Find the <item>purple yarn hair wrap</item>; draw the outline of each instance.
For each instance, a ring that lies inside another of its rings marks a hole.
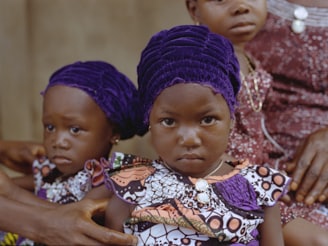
[[[88,94],[104,112],[108,119],[118,127],[121,139],[127,139],[132,137],[136,134],[141,136],[146,132],[140,128],[141,117],[140,106],[137,90],[132,81],[110,64],[102,61],[87,61],[83,62],[79,61],[60,68],[51,75],[49,82],[45,90],[42,94],[46,93],[47,89],[56,85],[62,85],[80,89]]]
[[[234,52],[231,42],[227,39],[217,34],[210,32],[208,28],[204,26],[188,25],[180,25],[167,30],[160,31],[152,37],[145,48],[142,52],[140,61],[137,68],[139,92],[143,113],[143,122],[146,127],[149,123],[149,115],[153,104],[158,95],[166,88],[178,83],[197,83],[205,86],[209,86],[214,92],[222,95],[226,101],[231,113],[231,117],[234,118],[234,111],[237,101],[236,97],[241,85],[239,74],[239,64]]]

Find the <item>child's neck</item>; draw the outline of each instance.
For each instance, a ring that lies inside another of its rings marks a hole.
[[[235,49],[235,53],[237,57],[238,61],[240,65],[240,70],[243,75],[246,76],[250,73],[252,69],[250,68],[251,64],[251,61],[249,61],[247,56],[246,55],[244,48],[243,48],[236,46],[233,48]]]

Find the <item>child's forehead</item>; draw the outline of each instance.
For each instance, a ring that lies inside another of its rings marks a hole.
[[[230,111],[227,103],[224,97],[220,93],[216,93],[213,89],[207,86],[201,85],[194,83],[181,83],[165,88],[159,95],[155,100],[152,106],[150,111],[150,115],[161,117],[167,116],[172,117],[176,117],[185,120],[189,119],[198,121],[200,117],[216,114],[224,112],[230,116]]]
[[[44,95],[43,106],[44,111],[55,112],[60,110],[63,112],[67,111],[67,114],[73,114],[76,112],[87,114],[95,110],[102,111],[98,104],[84,91],[78,88],[62,85],[56,85],[51,87],[46,91]]]
[[[159,93],[167,92],[165,93],[172,93],[173,91],[177,91],[180,93],[187,93],[193,92],[193,94],[203,94],[205,90],[214,94],[216,94],[218,93],[214,91],[216,90],[210,85],[197,82],[182,82],[171,85],[165,88],[164,87],[162,92]]]
[[[177,103],[182,104],[178,102],[180,102],[182,98],[187,99],[183,103],[188,103],[188,101],[192,101],[195,98],[201,98],[201,97],[205,98],[214,96],[219,95],[222,97],[226,105],[226,100],[222,96],[220,92],[215,91],[215,89],[208,85],[200,84],[196,82],[191,82],[189,83],[178,83],[168,87],[164,88],[155,99],[156,102],[158,98],[163,98],[165,102],[166,101],[174,101]]]

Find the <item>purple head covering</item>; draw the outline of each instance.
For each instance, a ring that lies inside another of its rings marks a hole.
[[[88,94],[103,111],[110,121],[116,125],[120,134],[121,139],[127,139],[133,137],[135,134],[142,135],[146,132],[140,128],[141,115],[140,110],[140,105],[136,87],[126,76],[117,70],[114,66],[102,61],[88,61],[84,62],[77,62],[65,66],[52,73],[45,91],[49,88],[56,85],[62,85],[80,89]]]
[[[143,120],[146,127],[149,123],[149,114],[156,97],[166,88],[178,83],[187,83],[191,82],[200,84],[212,88],[214,92],[222,95],[226,101],[231,113],[234,118],[234,110],[236,103],[236,97],[240,87],[239,64],[230,41],[220,35],[210,32],[208,28],[204,26],[188,25],[183,25],[174,27],[168,30],[161,31],[153,36],[141,54],[141,58],[137,68],[139,92],[143,113]]]

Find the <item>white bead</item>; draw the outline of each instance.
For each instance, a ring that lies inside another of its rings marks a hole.
[[[294,20],[292,23],[292,27],[291,27],[294,33],[298,33],[297,34],[302,32],[304,31],[306,26],[305,25],[304,21],[300,20]]]
[[[298,6],[294,11],[294,17],[297,19],[301,20],[305,20],[308,16],[308,11],[302,6]]]
[[[210,198],[208,194],[204,193],[199,193],[197,196],[197,201],[204,204],[208,204],[210,202]]]
[[[202,192],[206,190],[209,186],[208,182],[206,180],[202,179],[198,179],[195,184],[195,189],[200,192]]]

